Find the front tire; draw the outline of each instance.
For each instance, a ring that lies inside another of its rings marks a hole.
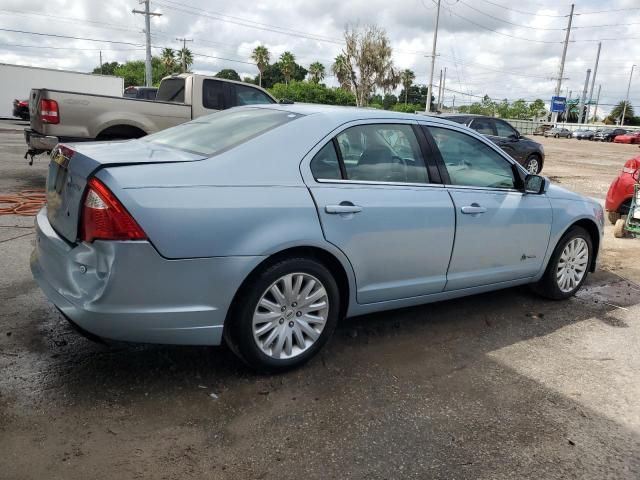
[[[232,350],[253,369],[266,372],[279,372],[300,366],[314,356],[330,338],[338,321],[340,309],[340,298],[338,286],[332,274],[322,263],[310,258],[295,257],[282,260],[266,267],[241,287],[244,291],[239,293],[225,328],[227,340]]]
[[[620,219],[622,215],[619,212],[615,211],[607,211],[607,215],[609,222],[613,225],[615,225],[618,219]]]
[[[555,138],[560,138],[560,135],[559,134],[555,134],[554,137]]]
[[[573,226],[565,233],[556,246],[543,277],[534,286],[534,291],[547,298],[557,300],[565,299],[574,295],[581,287],[586,279],[591,262],[593,249],[591,237],[585,229],[578,226]]]
[[[542,166],[540,163],[540,159],[537,154],[532,154],[528,156],[524,166],[525,166],[526,170],[531,174],[538,174],[541,170]]]

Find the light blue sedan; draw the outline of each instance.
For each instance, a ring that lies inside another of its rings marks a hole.
[[[296,366],[309,359],[327,342],[340,318],[455,298],[530,283],[544,296],[562,300],[574,294],[595,268],[603,231],[603,210],[596,202],[558,187],[542,177],[529,174],[493,143],[466,127],[439,118],[364,109],[302,105],[236,107],[137,140],[60,146],[52,153],[47,185],[48,205],[37,215],[37,243],[30,262],[34,276],[43,291],[69,321],[93,336],[124,341],[215,346],[225,340],[243,360],[256,369],[276,371]]]

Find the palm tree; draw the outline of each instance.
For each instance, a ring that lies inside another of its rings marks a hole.
[[[351,86],[350,75],[350,69],[346,58],[344,54],[340,54],[335,57],[334,63],[332,66],[332,71],[336,77],[342,89],[350,90]]]
[[[170,74],[174,72],[176,67],[176,63],[175,52],[172,48],[163,48],[161,56],[161,62],[165,69],[165,74]]]
[[[318,83],[325,78],[325,66],[321,63],[316,61],[309,66],[309,74],[313,83]]]
[[[287,86],[289,81],[294,72],[295,68],[295,57],[290,51],[286,51],[279,57],[280,67],[281,71],[285,79],[285,83]]]
[[[269,64],[270,58],[270,54],[267,48],[262,45],[258,45],[253,51],[251,57],[256,64],[259,71],[259,86],[261,86],[262,76],[264,71]]]
[[[189,68],[193,63],[193,57],[192,53],[189,49],[185,47],[180,50],[180,57],[182,64],[182,69],[183,73],[187,72]]]
[[[624,117],[625,115],[624,121],[625,125],[634,115],[634,110],[632,106],[629,102],[624,101],[620,101],[611,111],[609,117],[614,121],[619,121],[622,117],[624,110]],[[626,105],[626,112],[625,109],[625,103]]]
[[[415,74],[411,69],[406,69],[400,73],[400,79],[404,89],[405,93],[405,105],[407,104],[408,98],[408,90],[412,85],[415,78]]]

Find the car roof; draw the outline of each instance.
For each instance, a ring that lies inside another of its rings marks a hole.
[[[359,120],[377,119],[382,120],[402,120],[427,121],[460,127],[460,124],[442,118],[438,115],[424,114],[415,114],[370,108],[363,108],[347,106],[339,106],[319,104],[301,103],[296,103],[292,104],[260,104],[235,107],[244,109],[253,108],[262,108],[278,110],[304,115],[320,115],[325,116],[341,123]]]

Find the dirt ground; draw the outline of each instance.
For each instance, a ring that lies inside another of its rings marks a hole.
[[[107,348],[78,336],[60,317],[34,284],[28,266],[33,239],[33,218],[0,215],[0,479],[186,479],[352,479],[639,479],[640,471],[640,239],[613,239],[611,227],[607,227],[600,268],[576,297],[562,303],[543,300],[521,287],[447,302],[345,320],[321,355],[299,370],[276,376],[256,376],[245,369],[225,347],[201,348],[118,344]],[[547,158],[543,173],[562,185],[601,200],[626,159],[640,153],[638,147],[536,137],[545,144]],[[23,141],[12,125],[0,125],[0,194],[43,186],[47,159],[39,159],[32,168],[22,159]]]

